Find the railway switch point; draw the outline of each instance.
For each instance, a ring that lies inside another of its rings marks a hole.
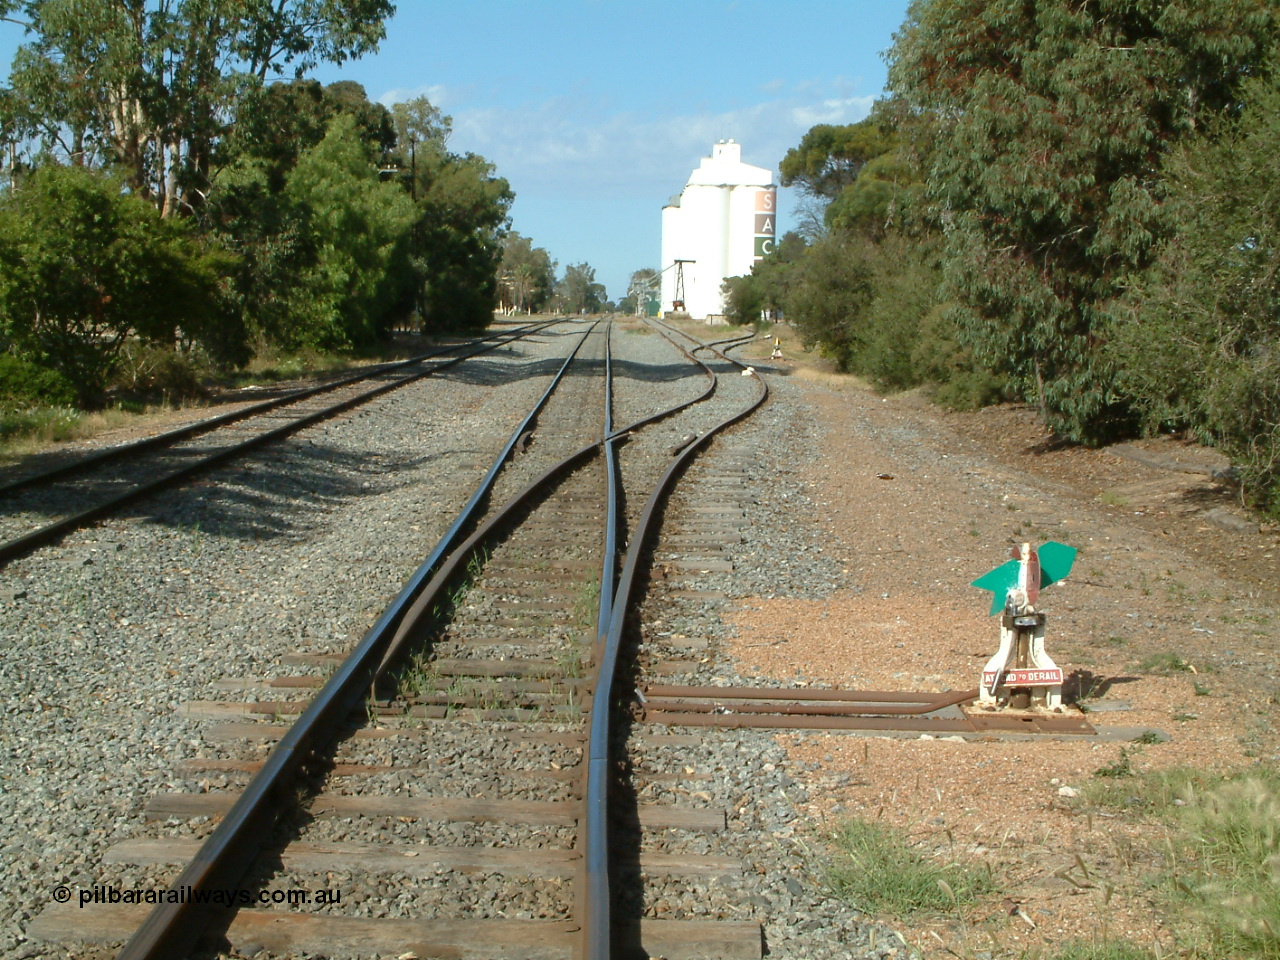
[[[1000,613],[1000,644],[997,652],[985,665],[980,679],[978,705],[990,709],[1062,711],[1063,672],[1045,650],[1046,615],[1036,609],[1040,590],[1066,577],[1077,553],[1074,548],[1052,541],[1043,545],[1038,552],[1027,543],[1014,547],[1011,560],[975,581],[972,585],[993,592],[992,615]]]

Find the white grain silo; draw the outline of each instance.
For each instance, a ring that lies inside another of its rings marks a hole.
[[[730,139],[714,145],[711,157],[704,157],[680,194],[672,198],[662,211],[662,310],[679,312],[682,298],[684,311],[696,318],[715,318],[724,314],[723,281],[728,277],[748,274],[753,264],[772,251],[775,240],[777,188],[769,170],[741,162],[741,145]],[[677,287],[683,279],[683,297]]]

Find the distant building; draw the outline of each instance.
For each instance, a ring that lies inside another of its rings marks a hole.
[[[685,312],[698,319],[719,317],[725,312],[722,284],[727,277],[748,274],[753,264],[772,251],[775,242],[777,190],[771,171],[741,162],[741,145],[732,140],[715,143],[711,156],[703,158],[681,193],[673,197],[662,210],[662,311]]]

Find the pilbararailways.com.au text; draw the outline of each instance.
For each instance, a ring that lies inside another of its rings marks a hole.
[[[245,890],[232,888],[212,889],[196,889],[189,885],[173,889],[137,888],[121,888],[105,885],[97,885],[78,890],[78,901],[81,908],[97,904],[133,904],[138,905],[189,904],[231,907],[244,907],[278,905],[301,906],[324,906],[341,904],[341,891],[336,889]],[[55,895],[59,894],[67,888],[60,888]]]

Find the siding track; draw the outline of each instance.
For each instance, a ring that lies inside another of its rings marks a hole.
[[[55,468],[27,475],[0,485],[0,538],[0,564],[23,555],[137,501],[324,420],[346,412],[377,397],[551,326],[555,320],[526,326],[346,376],[315,387],[297,391],[139,441],[113,447]]]

